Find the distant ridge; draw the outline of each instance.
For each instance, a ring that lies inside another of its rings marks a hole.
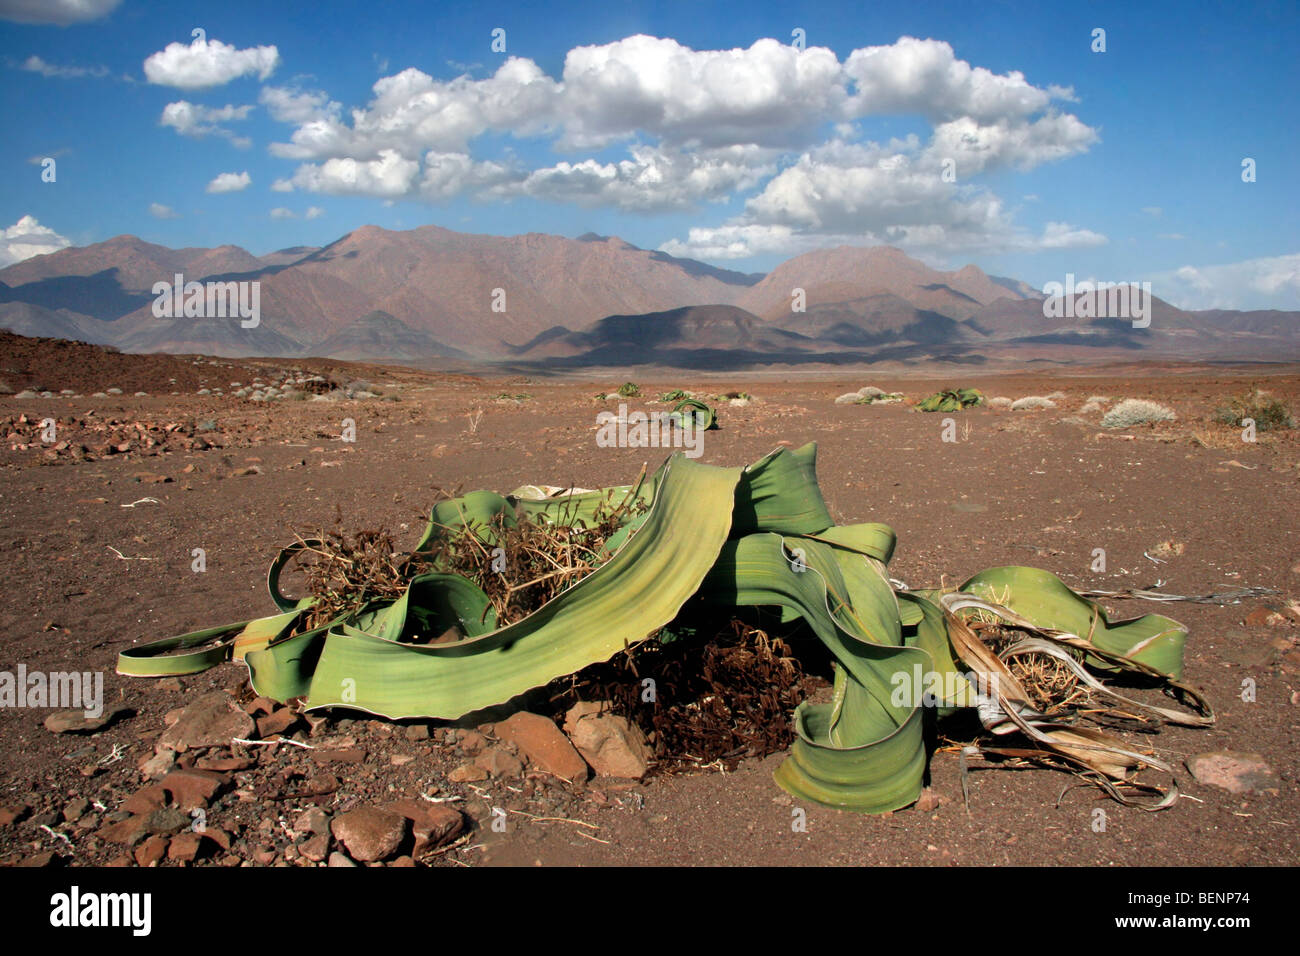
[[[1117,351],[1170,358],[1295,359],[1300,353],[1300,312],[1186,312],[1156,298],[1149,330],[1115,319],[1055,319],[1044,317],[1043,295],[1021,280],[988,275],[972,264],[950,272],[935,269],[895,248],[846,246],[812,251],[783,262],[766,275],[747,274],[634,246],[618,238],[589,232],[575,238],[535,233],[507,237],[462,233],[431,225],[398,232],[367,224],[321,247],[293,246],[257,257],[236,246],[172,249],[129,235],[38,256],[0,270],[0,324],[28,336],[74,337],[131,351],[200,352],[221,355],[327,356],[363,360],[451,359],[470,363],[504,361],[625,364],[645,356],[680,363],[834,360],[939,354],[977,362],[981,355],[1050,352],[1082,357]],[[154,317],[153,284],[181,274],[188,281],[258,282],[261,321],[250,329],[231,319]]]

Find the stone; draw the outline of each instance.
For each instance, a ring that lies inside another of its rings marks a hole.
[[[345,748],[347,749],[324,750],[313,750],[310,755],[311,759],[319,763],[342,763],[355,764],[364,762],[366,755],[366,751],[359,748]]]
[[[1288,625],[1288,620],[1284,615],[1273,609],[1265,606],[1261,606],[1251,611],[1245,618],[1243,622],[1246,626],[1259,627],[1276,627]]]
[[[566,713],[564,730],[578,751],[598,775],[636,779],[643,777],[648,768],[651,752],[641,730],[621,716],[605,712],[609,705],[599,702],[579,702]]]
[[[228,776],[212,771],[197,769],[173,770],[158,784],[172,794],[173,803],[181,809],[188,810],[207,807],[210,801],[232,782]]]
[[[192,820],[188,813],[177,808],[164,808],[151,812],[146,819],[147,832],[151,834],[172,834],[177,833],[188,828]]]
[[[193,831],[185,831],[173,837],[168,846],[168,859],[180,862],[192,862],[200,855],[204,848],[205,834]]]
[[[278,706],[277,702],[270,698],[263,696],[258,696],[242,706],[241,709],[250,716],[256,717],[260,714],[270,714],[275,711]]]
[[[182,752],[194,748],[229,745],[233,738],[249,738],[255,734],[255,722],[241,710],[230,695],[222,691],[213,691],[201,696],[183,710],[177,719],[159,738],[159,746]]]
[[[518,712],[496,726],[496,733],[502,739],[512,742],[526,755],[533,766],[545,772],[569,781],[586,779],[588,772],[587,764],[570,741],[552,720],[540,715],[527,712]]]
[[[417,857],[423,852],[434,849],[452,840],[462,832],[464,825],[464,817],[458,810],[444,803],[434,803],[412,799],[403,799],[388,805],[387,809],[411,821],[415,843],[412,855]]]
[[[488,779],[489,775],[488,771],[472,762],[467,762],[452,770],[448,775],[448,780],[457,783],[482,781]]]
[[[66,733],[91,734],[103,729],[128,712],[124,708],[105,710],[99,717],[87,717],[83,710],[67,710],[57,711],[47,716],[44,721],[44,727],[52,732],[62,734]]]
[[[282,734],[298,723],[298,717],[290,708],[282,708],[256,720],[259,735],[264,739]]]
[[[476,758],[473,764],[484,769],[493,778],[511,779],[521,776],[523,772],[523,764],[518,758],[500,747],[492,747]]]
[[[340,786],[340,781],[335,775],[326,773],[309,777],[303,784],[301,792],[302,796],[322,796],[334,793]]]
[[[276,854],[274,850],[265,846],[259,846],[253,850],[251,855],[253,862],[260,866],[270,866],[276,861]]]
[[[18,804],[0,808],[0,826],[8,826],[21,821],[27,817],[31,811],[31,807],[26,804]]]
[[[176,760],[175,751],[164,749],[141,762],[139,769],[146,779],[155,780],[160,779],[170,773],[174,767]]]
[[[463,731],[460,737],[459,742],[460,749],[467,754],[472,754],[477,753],[486,748],[488,744],[487,738],[482,734],[476,731]]]
[[[330,817],[328,813],[319,807],[312,807],[302,812],[296,819],[293,825],[294,832],[300,834],[313,834],[328,833],[330,826]]]
[[[1260,754],[1224,750],[1197,754],[1186,759],[1187,768],[1198,782],[1219,787],[1233,793],[1239,794],[1267,790],[1276,790],[1279,786],[1278,776]]]
[[[76,822],[90,810],[91,805],[89,801],[83,797],[73,799],[66,804],[63,810],[62,816],[64,821],[69,822]]]
[[[398,814],[368,806],[362,806],[337,816],[332,822],[331,831],[334,837],[339,840],[352,859],[361,862],[379,861],[393,855],[407,835],[408,821]]]
[[[122,844],[128,847],[133,846],[148,835],[150,831],[148,826],[149,816],[145,814],[136,814],[120,821],[108,824],[100,829],[97,833],[98,837],[106,842]]]
[[[329,856],[330,836],[329,832],[321,832],[314,835],[297,846],[299,853],[306,859],[312,862],[321,862]]]
[[[157,865],[166,855],[169,841],[167,837],[159,835],[155,835],[147,838],[136,847],[134,853],[134,859],[139,866],[146,867]]]
[[[921,793],[915,805],[916,809],[921,812],[930,812],[938,808],[942,803],[940,796],[929,788],[924,788]]]
[[[254,766],[254,760],[244,757],[227,756],[229,757],[205,757],[198,759],[195,763],[195,767],[202,770],[208,770],[222,773],[242,771]]]
[[[122,803],[119,809],[133,815],[138,814],[148,814],[163,808],[167,801],[167,791],[160,785],[152,785],[136,791]]]
[[[335,851],[329,854],[327,865],[329,867],[356,867],[357,864],[350,859],[343,853]]]
[[[424,724],[415,724],[406,727],[405,732],[406,739],[410,741],[415,741],[426,740],[430,738],[430,731],[428,725]]]

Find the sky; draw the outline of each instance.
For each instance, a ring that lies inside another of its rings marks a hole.
[[[364,224],[403,230],[429,224],[478,234],[595,233],[744,272],[764,272],[790,257],[824,246],[890,244],[945,270],[969,264],[1040,287],[1064,279],[1151,282],[1153,294],[1184,308],[1300,308],[1300,66],[1300,5],[1294,3],[850,3],[780,4],[673,2],[614,4],[363,2],[146,2],[142,0],[0,0],[0,106],[6,119],[0,149],[0,264],[125,233],[172,247],[236,244],[258,255],[289,246],[325,244]]]

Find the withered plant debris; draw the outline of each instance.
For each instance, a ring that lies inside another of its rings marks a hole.
[[[415,557],[428,566],[423,569],[454,573],[469,579],[487,595],[502,627],[522,620],[605,563],[611,555],[605,550],[606,542],[626,524],[648,510],[648,506],[639,499],[628,499],[618,504],[606,503],[597,508],[591,519],[581,520],[563,514],[554,521],[530,516],[521,510],[509,518],[505,513],[495,514],[487,526],[472,524],[444,529],[449,533],[432,541],[428,550]],[[495,548],[503,549],[504,567],[492,560]]]
[[[656,773],[679,773],[713,766],[733,770],[742,758],[760,758],[787,749],[795,737],[791,717],[796,706],[826,682],[805,672],[785,641],[738,619],[734,619],[710,640],[684,639],[662,641],[658,635],[631,647],[614,658],[552,682],[548,690],[557,717],[578,701],[610,701],[614,712],[639,725],[654,748]],[[653,679],[654,701],[646,701],[646,678]]]
[[[381,527],[370,531],[359,531],[354,534],[338,531],[321,532],[309,537],[298,535],[298,542],[302,549],[296,561],[305,576],[306,591],[317,600],[299,622],[298,631],[305,632],[325,624],[372,601],[383,599],[394,600],[401,596],[412,576],[412,563],[396,552],[392,535]]]
[[[299,633],[316,628],[376,600],[397,600],[415,576],[434,571],[462,575],[484,591],[496,613],[498,626],[503,627],[523,619],[605,563],[611,555],[604,549],[609,539],[627,523],[649,510],[643,500],[631,498],[598,507],[590,520],[577,520],[562,513],[556,521],[533,517],[521,510],[513,515],[497,514],[486,524],[445,527],[446,534],[435,538],[423,552],[399,553],[391,533],[384,527],[352,534],[337,530],[296,535],[300,551],[293,561],[303,571],[305,592],[317,600],[295,628]],[[445,635],[415,635],[415,643],[445,639]],[[496,548],[502,548],[504,562],[493,561]]]
[[[1005,652],[1027,636],[1022,630],[999,623],[972,622],[972,628],[979,637],[999,657],[1026,692],[1029,704],[1045,715],[1060,715],[1065,711],[1085,705],[1091,700],[1088,688],[1082,684],[1066,664],[1048,654],[1026,653],[1004,656]],[[1071,656],[1081,661],[1082,653],[1071,652]]]

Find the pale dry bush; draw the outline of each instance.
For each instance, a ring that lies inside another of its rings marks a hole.
[[[1039,396],[1026,396],[1015,401],[1009,406],[1013,410],[1035,410],[1056,408],[1056,402],[1047,397]]]
[[[1152,401],[1140,399],[1125,399],[1119,403],[1104,416],[1101,423],[1105,428],[1123,428],[1160,421],[1171,421],[1176,419],[1175,413],[1167,407]]]

